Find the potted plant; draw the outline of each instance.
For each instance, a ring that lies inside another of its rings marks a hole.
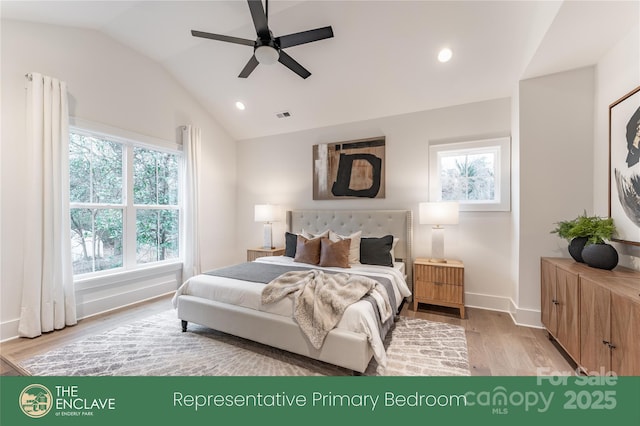
[[[616,231],[612,218],[603,218],[596,216],[588,216],[585,211],[583,214],[572,220],[563,221],[556,223],[556,228],[551,231],[570,242],[569,247],[569,251],[572,257],[577,261],[587,263],[589,266],[602,269],[612,269],[618,264],[618,254],[614,247],[606,243],[607,240],[611,240]]]
[[[582,218],[586,217],[586,211],[585,214],[574,219],[561,221],[556,223],[556,228],[550,232],[555,233],[561,238],[565,239],[569,243],[568,250],[573,259],[579,262],[584,263],[582,256],[582,251],[588,240],[589,235],[585,230],[584,226],[577,226],[578,221]]]

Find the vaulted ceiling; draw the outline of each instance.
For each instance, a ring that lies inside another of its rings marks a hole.
[[[437,108],[513,95],[518,80],[595,64],[608,49],[640,22],[640,2],[634,1],[269,1],[269,26],[276,36],[332,25],[334,38],[289,48],[285,51],[313,74],[304,80],[280,64],[260,65],[246,80],[237,77],[252,54],[252,47],[193,37],[189,31],[198,30],[254,40],[256,36],[247,1],[1,1],[1,18],[39,22],[97,30],[151,58],[165,68],[238,140]],[[438,51],[444,47],[452,48],[453,58],[445,64],[437,60]],[[236,100],[246,104],[244,112],[235,108]],[[277,118],[276,113],[290,111],[290,118]]]

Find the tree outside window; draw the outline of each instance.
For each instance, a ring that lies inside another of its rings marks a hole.
[[[495,154],[491,152],[485,153],[473,154],[457,154],[447,155],[445,154],[440,157],[440,174],[442,189],[442,201],[493,201],[495,198]]]
[[[434,144],[429,147],[430,185],[429,195],[431,201],[459,201],[460,211],[510,211],[510,137],[456,143]]]
[[[134,201],[137,207],[136,218],[136,258],[138,263],[146,263],[178,258],[179,212],[177,208],[178,202],[178,189],[179,167],[178,160],[175,154],[154,151],[143,148],[134,148]]]
[[[136,265],[179,258],[179,200],[180,154],[145,148],[88,132],[75,130],[70,133],[69,157],[71,234],[73,269],[75,275],[122,268],[132,268]],[[129,242],[128,232],[135,233],[135,246],[128,247]],[[127,176],[132,176],[132,182],[127,182]],[[136,253],[128,257],[126,253]],[[128,196],[128,187],[132,191]]]

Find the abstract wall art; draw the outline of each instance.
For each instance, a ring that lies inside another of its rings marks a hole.
[[[324,200],[348,198],[385,198],[385,137],[375,138],[333,143],[313,145],[313,200]]]
[[[640,245],[640,86],[610,105],[609,112],[609,144],[610,152],[609,175],[609,214],[614,220],[617,230],[615,241],[636,245]]]

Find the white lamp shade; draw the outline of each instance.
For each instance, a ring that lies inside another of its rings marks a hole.
[[[459,202],[425,202],[419,204],[419,220],[420,224],[443,225],[454,225],[458,224],[459,218]]]
[[[278,206],[269,204],[263,204],[261,205],[255,205],[254,214],[254,220],[257,222],[274,222],[279,221],[280,217],[280,210]]]

